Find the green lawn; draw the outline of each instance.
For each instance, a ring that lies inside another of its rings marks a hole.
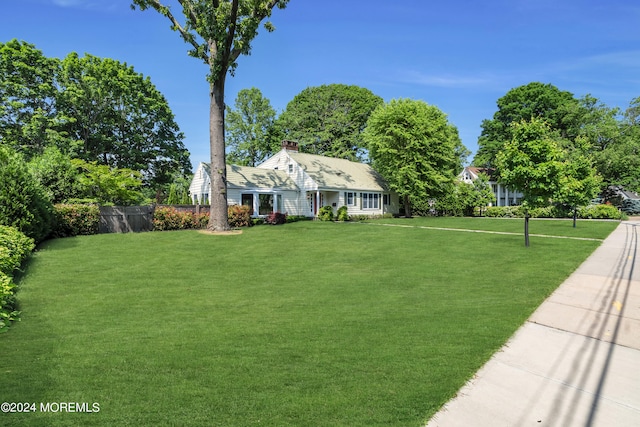
[[[60,425],[285,426],[420,426],[498,349],[544,299],[600,244],[596,241],[531,237],[531,248],[525,248],[521,236],[342,223],[299,222],[282,226],[258,226],[232,236],[212,236],[193,231],[89,236],[48,241],[33,256],[20,285],[21,320],[0,336],[3,364],[0,369],[1,401],[17,402],[99,402],[99,413],[52,413],[0,414],[0,425],[56,426]],[[532,221],[532,233],[603,238],[618,225],[614,222],[580,222],[575,231],[567,221]],[[469,220],[457,227],[464,219],[394,220],[394,224],[521,231],[522,220]]]

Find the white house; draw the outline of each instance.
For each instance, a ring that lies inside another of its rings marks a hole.
[[[462,182],[471,183],[477,179],[480,174],[484,174],[488,176],[489,180],[488,182],[496,198],[496,206],[511,206],[520,205],[523,196],[520,192],[510,189],[497,181],[495,169],[491,168],[484,168],[471,166],[467,166],[459,175],[458,177]]]
[[[317,216],[319,207],[331,206],[335,213],[340,206],[347,206],[349,215],[364,215],[373,216],[388,213],[397,214],[399,210],[399,199],[397,194],[389,190],[387,183],[371,166],[347,160],[303,153],[299,153],[297,143],[290,141],[283,141],[283,149],[257,167],[227,165],[227,196],[228,204],[242,204],[252,206],[252,216],[260,216],[275,212],[311,217]],[[189,189],[190,194],[194,203],[208,204],[210,197],[210,172],[208,164],[200,163],[197,169]]]

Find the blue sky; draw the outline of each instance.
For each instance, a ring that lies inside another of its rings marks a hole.
[[[579,97],[590,94],[609,106],[626,109],[632,99],[640,96],[640,2],[634,0],[467,0],[291,0],[286,10],[275,10],[272,19],[276,27],[275,33],[261,32],[253,44],[252,55],[240,58],[236,75],[227,79],[226,102],[232,106],[239,89],[258,87],[279,113],[305,87],[335,83],[352,84],[367,88],[387,101],[396,98],[418,99],[439,107],[458,129],[464,145],[475,153],[482,119],[491,119],[496,110],[496,101],[512,88],[534,81],[550,83]],[[187,46],[169,27],[168,20],[153,11],[130,10],[130,0],[1,0],[0,41],[5,42],[16,38],[33,44],[47,56],[62,58],[71,52],[113,58],[133,66],[136,71],[147,76],[166,97],[182,131],[194,165],[209,159],[207,66],[186,55]],[[178,5],[176,0],[166,0],[167,4]]]

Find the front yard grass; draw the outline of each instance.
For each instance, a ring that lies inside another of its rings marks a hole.
[[[92,413],[3,413],[1,425],[60,426],[66,425],[295,426],[420,426],[474,374],[544,300],[600,243],[595,241],[531,237],[531,248],[525,248],[519,236],[340,223],[298,222],[289,225],[253,227],[236,236],[212,236],[193,231],[87,236],[48,241],[32,256],[18,294],[23,319],[0,337],[3,359],[0,375],[2,402],[97,402],[101,411]],[[581,222],[578,228],[585,237],[605,238],[618,223]],[[576,233],[569,222],[532,221],[532,233]],[[417,221],[410,224],[454,228],[453,221]],[[483,227],[510,228],[515,221],[483,221]]]

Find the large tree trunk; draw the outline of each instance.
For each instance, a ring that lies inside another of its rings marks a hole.
[[[412,216],[412,212],[411,208],[410,197],[409,195],[405,195],[404,198],[404,205],[405,217],[407,218],[411,218]]]
[[[211,184],[210,217],[208,227],[209,230],[218,231],[225,231],[230,229],[228,222],[227,199],[226,168],[224,130],[224,79],[221,84],[210,84],[210,142],[211,164]]]

